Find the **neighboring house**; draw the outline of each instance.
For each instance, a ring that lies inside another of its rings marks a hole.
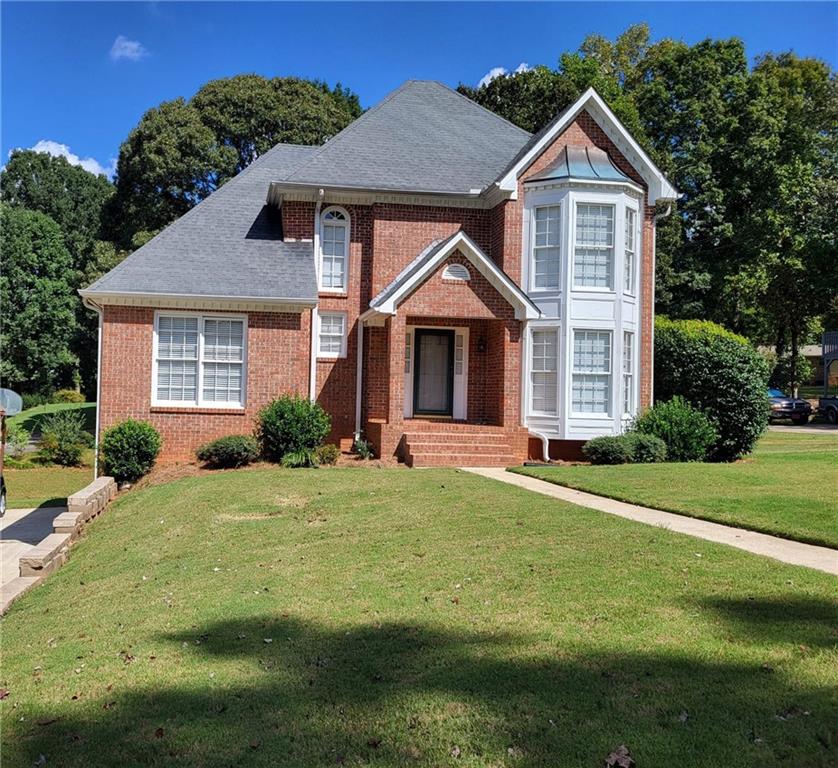
[[[333,439],[345,448],[361,433],[382,457],[398,456],[411,465],[509,464],[540,455],[548,440],[551,457],[573,455],[588,437],[616,433],[652,399],[655,205],[676,200],[678,193],[592,89],[533,136],[437,82],[409,81],[321,147],[278,145],[83,292],[85,304],[101,312],[100,430],[128,417],[149,420],[163,434],[163,459],[188,458],[202,442],[225,434],[249,433],[258,410],[281,393],[293,392],[316,399],[332,415]]]

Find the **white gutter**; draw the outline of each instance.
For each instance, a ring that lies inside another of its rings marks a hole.
[[[317,350],[317,331],[318,317],[316,303],[311,309],[310,357],[309,384],[309,398],[311,402],[316,402],[316,372]],[[315,262],[315,274],[317,287],[319,292],[320,280],[319,237],[319,222],[324,190],[320,189],[318,193],[318,198],[315,206],[313,244],[313,255]]]
[[[361,436],[361,418],[362,396],[363,356],[363,347],[364,325],[362,316],[357,322],[357,350],[356,373],[356,390],[355,413],[355,442],[359,441]]]

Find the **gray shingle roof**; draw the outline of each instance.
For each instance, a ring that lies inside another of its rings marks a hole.
[[[282,242],[278,210],[265,204],[270,182],[284,177],[299,163],[317,151],[317,147],[280,144],[268,151],[235,177],[128,257],[122,263],[91,285],[83,294],[110,293],[136,293],[314,301],[318,297],[312,242]]]
[[[352,188],[466,194],[483,189],[493,182],[530,138],[528,133],[437,81],[414,81],[407,82],[325,144],[313,155],[297,167],[285,180],[296,183]]]

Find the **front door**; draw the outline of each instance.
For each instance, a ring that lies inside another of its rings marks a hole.
[[[453,412],[454,366],[454,331],[442,329],[415,329],[415,356],[413,393],[414,415],[428,415],[451,416]]]

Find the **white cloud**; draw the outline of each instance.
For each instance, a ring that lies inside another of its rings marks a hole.
[[[487,85],[497,78],[509,76],[510,72],[505,67],[494,67],[487,72],[479,81],[477,87],[480,88]],[[525,62],[521,62],[512,74],[517,74],[529,71],[532,68]]]
[[[148,56],[149,52],[139,41],[131,40],[122,35],[118,35],[114,41],[110,50],[110,58],[114,61],[125,59],[132,61],[138,61]]]
[[[104,174],[110,178],[115,173],[116,160],[113,158],[108,166],[103,166],[95,159],[91,157],[81,158],[70,150],[69,146],[55,141],[42,139],[30,148],[32,151],[45,153],[55,157],[64,157],[72,165],[79,166],[95,175]]]

